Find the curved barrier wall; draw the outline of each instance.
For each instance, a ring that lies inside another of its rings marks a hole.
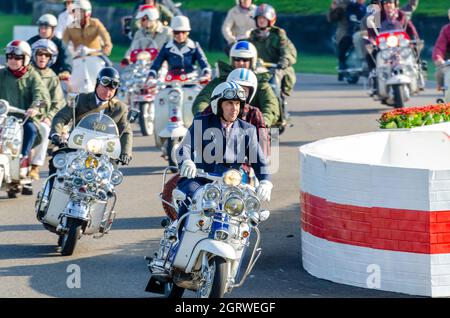
[[[300,163],[301,167],[300,188],[302,239],[302,259],[305,270],[317,277],[349,285],[426,296],[450,296],[450,136],[444,131],[431,131],[436,129],[449,131],[448,124],[440,127],[408,130],[384,131],[326,139],[300,147]]]

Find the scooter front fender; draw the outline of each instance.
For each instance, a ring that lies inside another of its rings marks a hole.
[[[408,76],[404,75],[397,75],[390,78],[386,81],[386,85],[398,85],[409,84],[411,83],[411,79]]]
[[[230,245],[224,242],[214,240],[210,239],[206,239],[199,242],[195,247],[191,255],[191,257],[186,267],[185,272],[190,273],[198,261],[200,256],[202,252],[206,252],[223,258],[228,259],[233,261],[238,259],[239,257],[236,252],[234,248]]]

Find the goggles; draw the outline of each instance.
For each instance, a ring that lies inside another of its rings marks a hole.
[[[24,58],[24,56],[23,55],[7,54],[6,55],[6,59],[13,59],[18,61],[19,60],[23,60]]]
[[[221,93],[218,97],[222,96],[223,99],[230,100],[238,100],[245,101],[246,99],[246,95],[244,90],[240,89],[232,88],[227,88],[229,89],[225,89],[222,94]]]
[[[13,54],[17,56],[18,55],[23,56],[24,54],[22,50],[20,48],[12,46],[8,46],[10,47],[6,47],[5,51],[7,55],[9,54]]]
[[[52,56],[53,55],[49,53],[44,51],[38,51],[36,54],[36,56],[46,56],[44,57],[51,58]]]
[[[247,62],[251,62],[252,60],[252,58],[248,58],[236,57],[232,57],[233,61],[240,62],[240,61]]]
[[[120,84],[119,80],[104,76],[100,78],[99,82],[102,86],[107,87],[114,88],[112,89],[116,89],[118,88]]]
[[[184,33],[188,33],[188,31],[173,31],[173,34],[176,35]]]

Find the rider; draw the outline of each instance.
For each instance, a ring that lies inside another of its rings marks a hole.
[[[208,83],[196,97],[193,103],[192,110],[194,115],[204,110],[210,104],[211,94],[215,87],[226,80],[229,75],[234,69],[243,68],[251,70],[256,73],[257,83],[257,89],[254,93],[254,98],[248,101],[249,104],[258,108],[262,112],[264,119],[265,127],[272,127],[277,123],[280,116],[280,109],[278,100],[272,88],[268,82],[272,76],[269,72],[265,71],[260,73],[256,71],[257,65],[257,51],[255,47],[252,43],[245,41],[241,41],[234,44],[230,51],[230,61],[231,65],[225,63],[221,61],[218,62],[219,76]]]
[[[134,12],[133,16],[136,16],[139,11],[140,7],[143,5],[147,5],[151,6],[156,7],[159,13],[161,22],[165,25],[170,25],[172,19],[174,15],[173,14],[166,6],[160,3],[159,2],[158,4],[156,0],[140,0],[136,5],[133,11]],[[139,27],[139,20],[137,20],[135,25],[136,31]]]
[[[347,7],[346,12],[347,20],[348,18],[349,33],[352,38],[353,45],[358,58],[361,60],[363,60],[365,56],[364,53],[364,47],[362,38],[362,34],[360,24],[363,18],[366,16],[367,10],[365,3],[365,0],[352,0]],[[344,59],[344,69],[348,68],[346,64],[346,59]]]
[[[52,64],[51,68],[59,77],[62,80],[68,79],[72,71],[72,57],[70,52],[67,47],[59,38],[55,36],[55,29],[58,23],[56,17],[50,14],[44,14],[38,19],[37,23],[39,27],[39,34],[31,38],[27,41],[31,46],[37,41],[43,39],[47,39],[52,41],[56,46],[58,51],[57,60]]]
[[[98,74],[94,92],[79,94],[77,100],[75,107],[75,114],[76,120],[75,125],[85,116],[92,113],[103,113],[111,118],[117,125],[121,139],[121,152],[119,160],[124,165],[128,165],[132,158],[132,130],[128,118],[128,106],[115,98],[120,82],[120,76],[117,70],[111,67],[104,67]],[[65,136],[63,136],[64,126],[68,124],[73,117],[74,110],[73,105],[68,105],[60,110],[55,116],[53,120],[50,134],[52,143],[57,146],[60,147],[65,145]],[[55,168],[50,163],[50,175]]]
[[[41,142],[41,138],[38,129],[40,115],[40,111],[36,106],[36,102],[42,102],[46,105],[50,105],[50,99],[48,91],[38,73],[30,64],[32,52],[31,48],[26,41],[15,40],[7,44],[6,49],[6,68],[0,69],[0,98],[8,101],[11,105],[27,111],[26,113],[31,119],[27,120],[23,125],[24,132],[22,149],[21,154],[21,168],[29,168],[29,156],[32,148]],[[8,191],[9,196],[15,196],[20,190],[20,184],[12,183]]]
[[[62,39],[64,31],[74,20],[74,15],[72,10],[73,6],[73,0],[62,0],[65,6],[65,10],[58,15],[58,21],[57,25],[55,29],[55,36],[60,39]]]
[[[164,44],[172,40],[173,36],[171,28],[163,25],[159,20],[159,11],[155,7],[147,5],[142,5],[135,18],[140,21],[141,28],[134,34],[133,40],[129,49],[126,53],[125,57],[122,61],[122,64],[129,64],[130,60],[130,55],[133,50],[139,49],[154,48],[159,51]]]
[[[348,48],[351,46],[352,40],[348,33],[349,29],[348,24],[348,20],[346,14],[346,9],[350,1],[351,0],[332,0],[331,6],[328,12],[327,17],[328,22],[332,23],[336,22],[337,26],[335,35],[336,43],[337,44],[339,69],[338,76],[338,81],[344,81],[344,76],[341,71],[345,70],[345,58]]]
[[[211,76],[211,69],[206,57],[198,42],[192,41],[189,37],[189,33],[191,30],[189,19],[185,16],[175,16],[171,22],[171,27],[173,31],[174,39],[166,43],[162,48],[157,57],[152,64],[149,76],[150,79],[155,78],[164,61],[168,62],[169,71],[178,70],[182,70],[188,74],[194,72],[194,65],[197,61],[201,68],[202,76],[209,79]]]
[[[50,94],[51,102],[46,108],[41,109],[42,118],[40,120],[40,132],[42,137],[42,141],[36,148],[31,161],[31,169],[29,173],[29,178],[39,180],[39,167],[44,165],[49,141],[48,140],[52,120],[54,116],[66,103],[59,78],[50,68],[55,62],[58,56],[58,50],[56,45],[51,40],[45,39],[40,39],[32,45],[32,59],[33,65],[40,75],[44,84],[47,88]]]
[[[252,0],[236,0],[236,6],[229,10],[225,19],[222,26],[222,33],[227,42],[227,47],[226,52],[228,56],[228,54],[230,49],[233,44],[239,40],[248,39],[251,30],[255,28],[255,22],[253,17],[256,7],[252,2]]]
[[[83,45],[88,48],[101,51],[103,53],[95,53],[95,55],[99,55],[105,62],[107,66],[113,65],[106,56],[111,55],[112,45],[111,38],[109,33],[103,24],[97,19],[91,17],[92,7],[88,0],[77,0],[73,6],[73,10],[75,17],[74,21],[65,31],[63,35],[63,41],[67,44],[71,41],[75,52],[79,46]]]
[[[245,104],[245,92],[236,82],[225,82],[218,85],[213,91],[211,101],[212,114],[197,117],[194,121],[187,134],[180,145],[179,152],[180,179],[178,183],[178,189],[186,194],[189,199],[197,188],[211,181],[197,177],[197,168],[209,173],[223,173],[232,168],[239,169],[242,164],[249,164],[254,170],[259,182],[257,189],[257,194],[262,201],[270,201],[272,185],[268,171],[268,163],[256,137],[257,132],[255,127],[239,118]],[[187,212],[187,207],[183,205],[179,210],[178,219]],[[211,136],[205,139],[201,137],[207,129],[211,131]],[[218,149],[218,145],[222,145],[222,149]],[[211,149],[212,143],[216,148]]]
[[[256,9],[254,18],[256,22],[257,28],[251,32],[249,41],[253,43],[257,49],[259,57],[266,62],[277,64],[277,68],[275,76],[281,87],[281,97],[289,96],[294,87],[296,80],[296,76],[293,66],[297,60],[297,52],[295,47],[287,36],[285,30],[275,26],[276,14],[274,8],[266,4],[261,4]]]
[[[443,67],[442,67],[447,59],[450,59],[450,23],[442,27],[440,33],[433,50],[432,59],[436,66],[436,74],[435,74],[437,81],[438,90],[441,90],[444,85],[444,78]],[[447,13],[450,20],[450,8]]]

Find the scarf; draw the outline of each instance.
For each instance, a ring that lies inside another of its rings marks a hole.
[[[8,68],[8,69],[12,74],[15,77],[19,79],[28,71],[28,66],[25,66],[23,67],[18,70],[16,70],[14,71]]]

